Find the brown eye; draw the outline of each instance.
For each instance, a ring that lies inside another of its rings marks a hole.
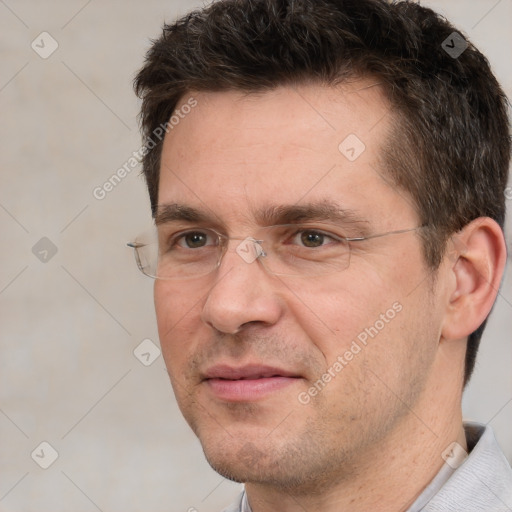
[[[189,231],[180,234],[175,237],[173,242],[170,246],[177,246],[183,249],[199,249],[208,246],[215,245],[215,235],[207,231]]]
[[[327,236],[319,232],[311,231],[303,231],[300,236],[302,244],[306,247],[313,248],[322,246],[324,243]]]
[[[203,233],[192,233],[185,235],[182,239],[188,248],[195,248],[202,247],[206,244],[207,236]]]

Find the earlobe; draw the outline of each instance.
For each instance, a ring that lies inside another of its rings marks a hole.
[[[487,217],[482,217],[472,221],[460,232],[456,234],[452,240],[452,249],[445,258],[450,258],[450,270],[453,284],[449,292],[442,332],[442,336],[446,339],[462,339],[468,336],[480,326],[488,315],[496,299],[503,274],[506,260],[506,247],[502,229],[495,221]]]

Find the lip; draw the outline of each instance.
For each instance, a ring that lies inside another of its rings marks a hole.
[[[216,398],[224,401],[237,402],[247,402],[260,400],[281,390],[303,378],[296,373],[275,367],[260,365],[247,365],[239,367],[234,367],[226,365],[218,365],[210,368],[205,371],[203,377],[203,381]]]
[[[262,378],[268,378],[277,376],[282,377],[300,377],[299,374],[276,367],[254,364],[250,364],[239,367],[235,367],[227,365],[216,365],[206,370],[203,375],[203,380],[214,379],[237,380],[250,380]]]

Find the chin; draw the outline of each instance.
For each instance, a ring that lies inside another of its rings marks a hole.
[[[214,470],[223,476],[231,480],[238,482],[244,482],[262,477],[269,472],[269,468],[274,465],[267,450],[250,441],[247,441],[240,437],[227,439],[223,442],[215,442],[213,439],[211,443],[201,441],[204,453],[208,462]]]
[[[222,476],[237,483],[249,483],[269,486],[289,492],[296,492],[308,488],[317,489],[320,482],[313,476],[316,472],[309,462],[300,451],[274,446],[266,440],[259,445],[255,442],[232,439],[225,444],[213,443],[209,446],[202,443],[206,458],[211,467]]]

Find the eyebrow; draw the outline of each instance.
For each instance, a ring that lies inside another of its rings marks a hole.
[[[369,222],[361,217],[355,210],[345,209],[333,202],[327,201],[321,201],[298,205],[275,205],[259,208],[254,214],[256,221],[262,226],[269,226],[279,224],[291,224],[308,221],[325,222],[336,224],[350,224],[359,228],[368,227]],[[155,222],[157,226],[162,224],[181,221],[182,222],[218,223],[218,217],[201,210],[182,204],[170,203],[157,206],[155,217]]]
[[[195,208],[188,206],[175,203],[173,204],[165,204],[157,206],[155,214],[155,223],[157,226],[163,224],[177,221],[190,222],[204,222],[211,220],[210,216]]]

